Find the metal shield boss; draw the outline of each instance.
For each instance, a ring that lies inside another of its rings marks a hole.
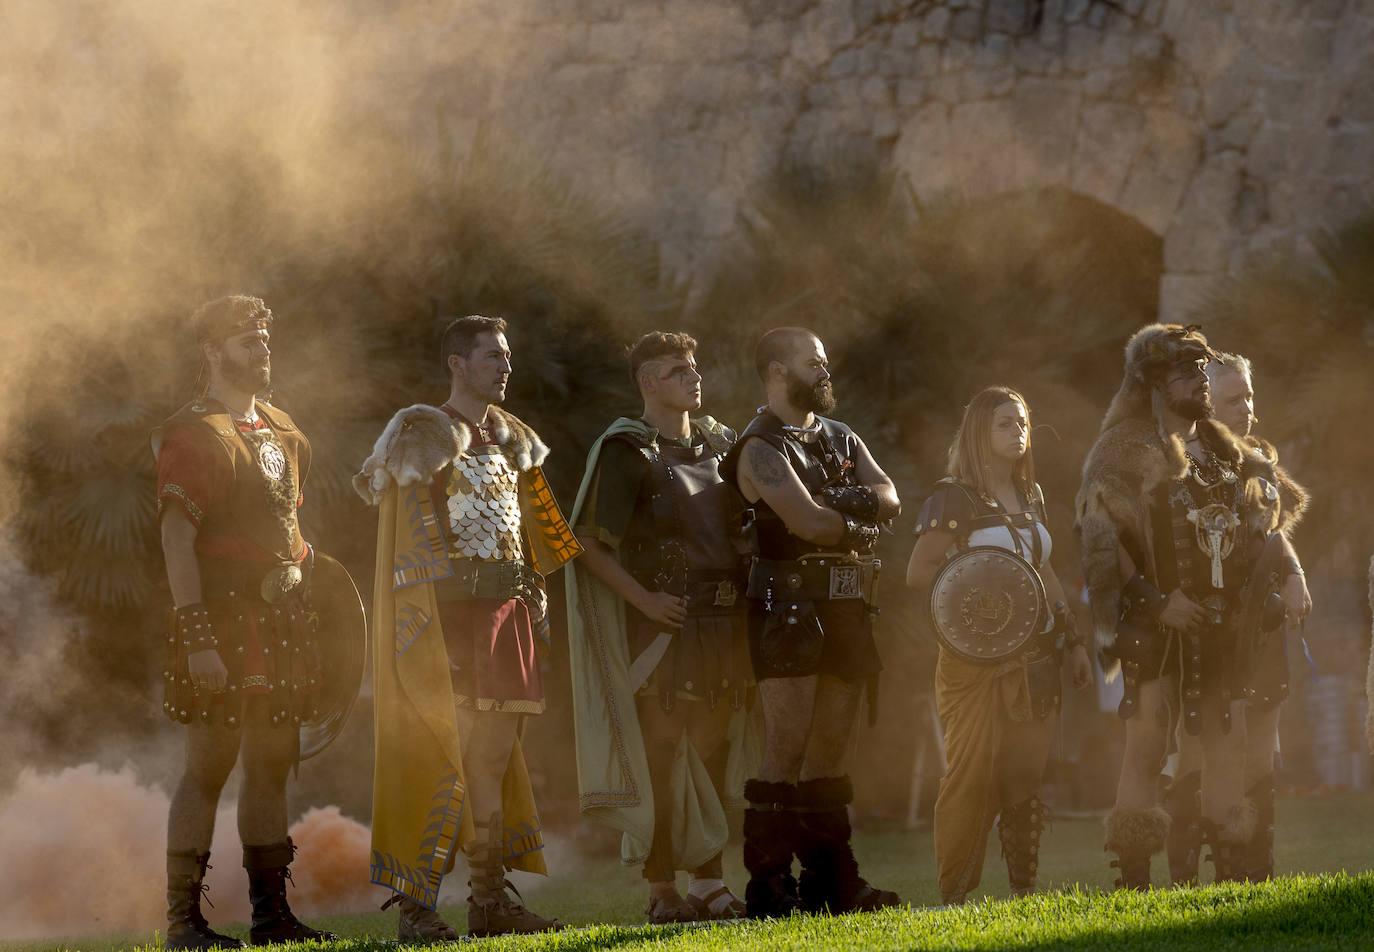
[[[320,655],[322,676],[316,716],[300,724],[300,759],[306,759],[320,752],[339,735],[357,699],[362,681],[367,653],[367,627],[361,598],[347,570],[334,559],[316,550],[307,595],[307,607],[316,618],[313,639]]]
[[[975,546],[957,554],[941,568],[932,585],[931,608],[934,627],[942,645],[959,659],[976,664],[997,664],[1017,654],[1032,637],[1044,629],[1048,610],[1043,583],[1037,571],[1026,560],[1007,550],[992,546]]]

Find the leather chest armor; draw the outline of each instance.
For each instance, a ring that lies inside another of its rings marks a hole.
[[[760,438],[782,453],[808,492],[814,494],[855,464],[858,440],[846,424],[816,415],[817,430],[803,437],[784,425],[776,415],[766,409],[755,416],[721,465],[722,476],[737,485],[738,456],[751,437]],[[828,548],[804,541],[790,532],[783,520],[761,499],[750,504],[754,509],[760,556],[766,559],[786,561]]]
[[[310,443],[284,411],[259,402],[258,413],[270,428],[242,432],[224,408],[214,401],[195,401],[184,408],[169,421],[169,425],[191,425],[209,428],[228,458],[232,471],[232,481],[226,503],[208,512],[200,528],[201,537],[228,536],[245,537],[283,563],[295,561],[305,548],[296,517],[302,479],[310,464]]]

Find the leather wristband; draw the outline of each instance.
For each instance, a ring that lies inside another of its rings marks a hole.
[[[1134,610],[1141,611],[1152,620],[1158,622],[1168,598],[1163,594],[1140,573],[1136,573],[1126,584],[1122,593],[1132,603]]]
[[[858,552],[867,552],[872,550],[880,535],[880,529],[875,523],[862,521],[851,516],[842,513],[845,523],[845,532],[839,543],[842,548]]]
[[[1053,609],[1056,629],[1064,633],[1064,645],[1067,650],[1084,645],[1087,640],[1079,628],[1076,616],[1063,601],[1057,601]]]
[[[867,522],[876,522],[879,508],[879,501],[875,490],[867,486],[831,486],[820,493],[827,506],[845,515]]]
[[[181,641],[182,646],[192,653],[219,647],[214,633],[209,613],[204,603],[197,602],[175,608],[175,623],[177,634]]]

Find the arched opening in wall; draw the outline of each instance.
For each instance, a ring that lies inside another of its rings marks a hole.
[[[896,818],[906,811],[934,673],[935,645],[924,610],[902,585],[915,516],[932,485],[944,472],[947,449],[969,398],[983,387],[1002,383],[1025,393],[1031,409],[1038,476],[1046,495],[1055,545],[1054,564],[1071,595],[1081,587],[1071,514],[1082,461],[1121,378],[1123,346],[1131,331],[1156,318],[1163,240],[1134,218],[1091,198],[1058,188],[920,207],[902,177],[876,163],[868,168],[783,170],[753,197],[739,245],[730,253],[695,316],[712,405],[737,427],[750,418],[761,388],[750,364],[754,339],[769,326],[804,325],[819,332],[832,360],[839,417],[855,427],[896,484],[905,510],[878,553],[889,567],[882,581],[880,635],[886,672],[878,723],[862,734],[855,778],[866,808]],[[1119,721],[1096,696],[1067,700],[1064,738],[1050,776],[1056,809],[1094,809],[1111,803],[1119,760]],[[928,817],[940,768],[936,756],[926,756],[920,810]]]

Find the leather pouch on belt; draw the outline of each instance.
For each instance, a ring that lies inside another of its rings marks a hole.
[[[780,674],[800,676],[814,673],[824,644],[825,634],[812,601],[782,602],[767,615],[760,637],[760,653],[767,666]]]

